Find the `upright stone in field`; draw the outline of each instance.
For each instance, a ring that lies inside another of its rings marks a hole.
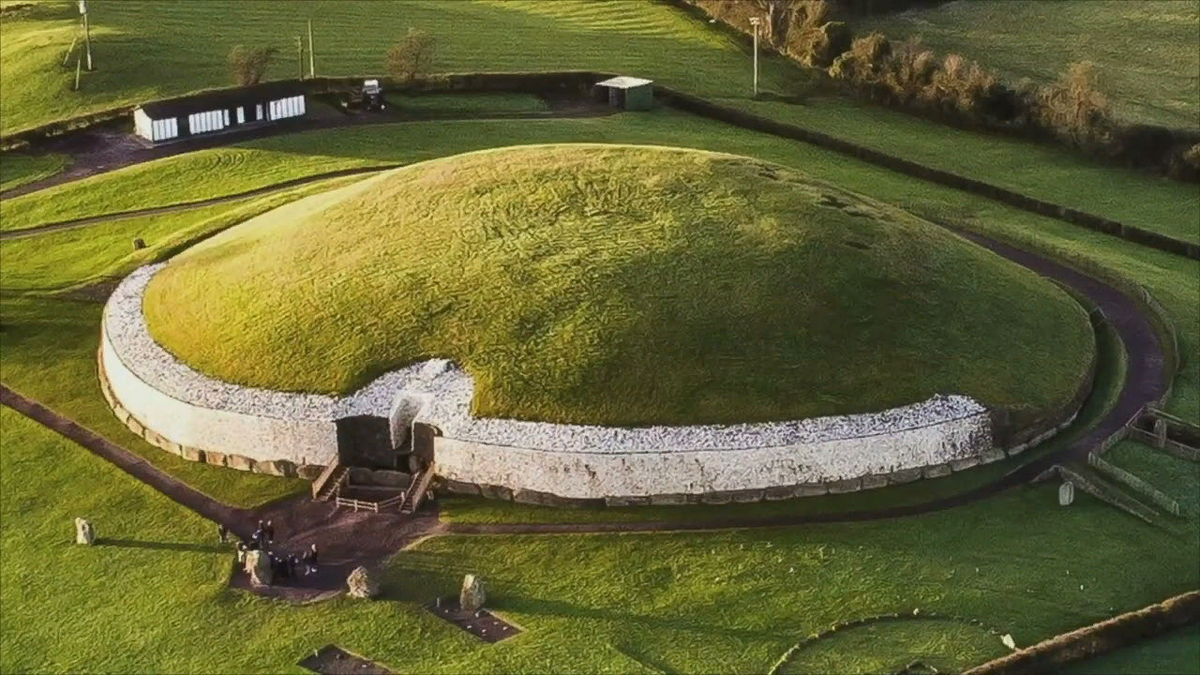
[[[88,521],[82,518],[75,518],[76,534],[76,543],[82,545],[90,545],[94,544],[95,538],[95,531],[93,525]]]
[[[245,570],[249,574],[251,584],[255,586],[261,586],[270,585],[273,579],[269,556],[266,552],[259,550],[252,550],[247,553],[245,561]]]
[[[1066,506],[1072,504],[1074,497],[1074,485],[1070,482],[1065,482],[1060,485],[1058,494],[1058,498],[1060,506]]]
[[[350,573],[347,579],[348,592],[351,597],[360,598],[373,598],[380,594],[380,583],[377,575],[372,573],[369,569],[363,566],[359,566]]]
[[[486,598],[485,592],[482,586],[481,580],[472,574],[467,574],[464,578],[460,594],[460,607],[463,611],[470,612],[474,612],[482,608]]]

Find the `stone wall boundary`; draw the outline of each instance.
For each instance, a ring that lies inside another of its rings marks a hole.
[[[967,670],[963,675],[1021,675],[1045,672],[1056,672],[1067,664],[1092,658],[1200,621],[1200,591],[1190,591],[1144,608],[1123,614],[1052,638]]]

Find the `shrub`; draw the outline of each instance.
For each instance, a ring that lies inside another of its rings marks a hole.
[[[1043,128],[1054,131],[1060,138],[1080,147],[1086,147],[1107,142],[1113,125],[1107,98],[1097,89],[1095,67],[1093,63],[1085,61],[1071,64],[1066,73],[1055,83],[1040,89],[1035,104],[1035,113]]]
[[[249,48],[243,45],[238,45],[232,48],[228,57],[234,81],[240,86],[247,86],[260,83],[278,49],[272,47]]]
[[[404,38],[389,50],[387,54],[387,71],[390,77],[399,82],[406,82],[428,73],[432,65],[435,44],[433,36],[428,31],[410,28]]]

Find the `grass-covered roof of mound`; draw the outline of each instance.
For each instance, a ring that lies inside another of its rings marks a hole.
[[[284,207],[226,231],[173,260],[149,285],[144,306],[151,333],[164,347],[197,370],[228,382],[291,391],[347,394],[388,370],[433,357],[453,358],[475,376],[477,415],[564,422],[610,424],[753,422],[874,411],[925,399],[935,393],[962,393],[990,405],[1044,409],[1070,401],[1092,355],[1093,339],[1085,313],[1064,291],[1027,270],[901,211],[751,158],[668,148],[591,145],[509,147],[426,162]]]

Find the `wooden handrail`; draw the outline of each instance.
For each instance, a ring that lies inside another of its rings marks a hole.
[[[312,488],[313,498],[316,498],[325,484],[333,474],[340,466],[340,462],[336,460],[327,466],[313,483]]]

